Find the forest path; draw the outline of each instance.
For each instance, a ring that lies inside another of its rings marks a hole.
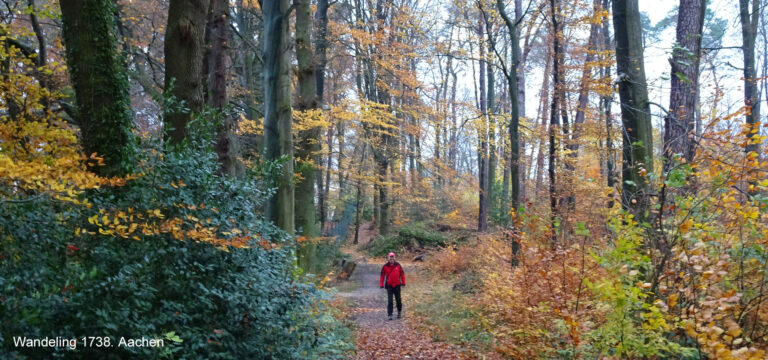
[[[470,359],[475,357],[466,355],[459,347],[447,343],[433,342],[430,336],[415,330],[408,317],[411,296],[408,294],[419,289],[409,286],[402,289],[403,305],[403,318],[388,320],[386,312],[387,296],[386,290],[379,288],[379,275],[385,259],[379,261],[368,259],[352,245],[343,249],[358,265],[349,280],[338,288],[337,296],[347,299],[355,323],[356,353],[353,359],[363,360],[374,359]],[[423,274],[422,265],[400,260],[410,285],[429,280],[419,278]],[[366,231],[364,237],[361,230],[360,245],[365,244],[374,236],[373,231]],[[368,229],[370,224],[364,224],[361,229]]]

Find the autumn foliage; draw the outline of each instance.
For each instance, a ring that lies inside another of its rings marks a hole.
[[[14,347],[12,336],[77,338],[90,335],[111,336],[114,343],[121,335],[166,340],[165,348],[110,348],[110,355],[123,358],[204,357],[338,357],[349,348],[337,319],[328,315],[327,294],[297,276],[292,264],[293,254],[287,246],[296,241],[249,209],[256,209],[270,192],[268,174],[256,166],[248,180],[226,178],[216,174],[218,164],[208,132],[199,128],[186,147],[166,147],[158,137],[143,136],[134,173],[112,178],[100,177],[89,169],[102,165],[100,154],[83,154],[76,129],[57,111],[62,94],[43,89],[30,70],[32,62],[0,46],[0,56],[20,65],[1,81],[4,106],[17,105],[13,113],[4,112],[0,120],[0,315],[0,353],[14,358],[101,358],[105,349],[79,346],[76,350]]]

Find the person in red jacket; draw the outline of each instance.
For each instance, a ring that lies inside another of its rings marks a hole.
[[[402,310],[401,291],[401,287],[405,287],[406,285],[405,275],[401,265],[395,261],[395,253],[391,251],[388,255],[388,262],[383,266],[380,278],[380,285],[381,289],[386,287],[388,295],[388,306],[387,304],[388,319],[392,321],[393,309],[393,294],[395,298],[398,313],[397,317],[400,318]]]

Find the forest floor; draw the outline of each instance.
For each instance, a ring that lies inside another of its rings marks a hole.
[[[409,314],[409,309],[415,296],[412,292],[419,291],[419,284],[430,280],[420,278],[425,276],[424,265],[398,259],[405,271],[408,286],[402,289],[403,307],[403,318],[388,320],[386,312],[387,296],[386,290],[379,288],[379,275],[385,259],[372,260],[358,251],[356,246],[350,245],[341,250],[350,255],[350,260],[356,262],[357,266],[349,279],[339,284],[337,296],[346,300],[350,317],[355,324],[356,353],[354,359],[364,360],[373,359],[472,359],[478,357],[455,345],[444,342],[437,342],[429,335],[418,330]],[[375,231],[369,229],[370,223],[361,226],[359,246],[366,244],[375,236]]]

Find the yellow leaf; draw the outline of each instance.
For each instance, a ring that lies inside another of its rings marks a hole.
[[[693,224],[693,220],[689,218],[681,224],[680,225],[680,233],[682,233],[683,234],[688,232],[692,226]]]
[[[679,297],[679,294],[677,293],[673,293],[675,294],[671,294],[668,299],[668,305],[670,308],[675,306]]]

